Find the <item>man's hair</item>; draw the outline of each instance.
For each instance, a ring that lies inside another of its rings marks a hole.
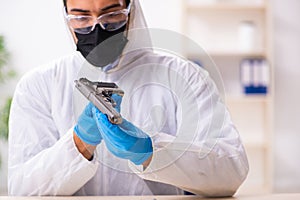
[[[128,6],[130,2],[130,0],[126,0],[126,5]],[[63,0],[64,5],[66,8],[66,4],[67,0]]]

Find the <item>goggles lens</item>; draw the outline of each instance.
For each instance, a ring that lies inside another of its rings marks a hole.
[[[65,15],[69,26],[76,32],[82,34],[88,34],[93,31],[96,25],[97,24],[101,24],[100,25],[104,30],[109,31],[114,31],[119,29],[125,25],[128,21],[128,17],[130,10],[130,3],[128,7],[128,8],[108,13],[104,14],[100,16],[96,19],[94,17],[90,16]]]

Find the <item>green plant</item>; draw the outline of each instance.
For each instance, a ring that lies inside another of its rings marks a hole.
[[[8,128],[9,116],[10,110],[12,99],[13,98],[8,98],[5,103],[5,105],[1,108],[0,113],[0,139],[4,139],[6,142],[8,139]],[[2,162],[1,155],[0,156],[0,170],[1,168]]]
[[[0,35],[0,85],[4,83],[7,80],[15,76],[15,71],[9,68],[7,65],[9,57],[9,53],[7,51],[5,47],[4,41],[4,37]],[[5,103],[3,107],[0,110],[0,139],[3,139],[7,141],[8,137],[8,126],[9,114],[12,98],[8,98]],[[0,168],[1,166],[1,154],[0,156]]]
[[[8,62],[9,54],[6,49],[5,46],[4,41],[4,37],[0,35],[0,84],[3,84],[7,79],[12,78],[15,74],[14,70],[8,68],[7,64]],[[7,141],[8,135],[8,123],[9,113],[11,101],[13,99],[9,98],[8,98],[4,106],[0,111],[0,139],[6,139]]]
[[[4,105],[0,111],[0,138],[3,139],[7,140],[8,138],[8,127],[9,115],[12,99],[13,98],[8,98],[6,101],[5,105]]]
[[[9,58],[9,54],[6,49],[5,46],[4,41],[4,37],[0,35],[0,84],[4,82],[6,80],[15,76],[15,71],[11,69],[8,68],[6,64],[7,64]]]

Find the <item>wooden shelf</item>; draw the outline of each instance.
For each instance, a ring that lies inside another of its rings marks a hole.
[[[228,103],[266,103],[272,98],[268,95],[258,95],[254,94],[256,95],[239,95],[233,96],[229,95],[225,97],[225,101]]]
[[[266,55],[267,53],[263,51],[244,52],[240,51],[233,51],[231,50],[227,51],[223,50],[225,51],[207,51],[207,54],[212,57],[266,57]],[[198,53],[189,53],[188,56],[190,58],[196,58],[200,56],[196,54]]]
[[[244,145],[249,154],[250,170],[249,176],[238,192],[238,194],[252,193],[267,193],[272,191],[272,146],[273,124],[273,107],[274,97],[272,92],[274,84],[272,67],[270,64],[270,83],[268,87],[269,94],[241,94],[240,69],[241,60],[254,58],[257,59],[263,58],[272,64],[271,46],[269,38],[272,38],[271,9],[269,0],[253,1],[235,0],[217,1],[182,0],[183,10],[182,31],[200,45],[198,47],[187,44],[183,47],[184,54],[191,60],[201,60],[203,67],[213,60],[217,65],[223,66],[219,68],[226,87],[225,99],[225,103],[231,115],[234,124],[239,132]],[[255,38],[249,38],[253,48],[248,51],[241,50],[242,46],[239,39],[243,39],[240,35],[240,21],[252,21],[255,25]],[[206,47],[205,51],[199,47]],[[206,56],[210,55],[210,59]]]
[[[263,11],[267,8],[266,7],[264,4],[260,5],[262,4],[255,5],[257,4],[245,4],[239,3],[241,4],[227,3],[214,3],[210,4],[188,4],[187,6],[187,10],[193,12],[202,11],[200,12],[207,11]]]
[[[254,142],[250,141],[248,142],[244,140],[244,144],[245,148],[249,150],[250,148],[250,150],[253,149],[257,150],[258,149],[268,149],[270,145],[268,143],[260,141],[261,142]]]

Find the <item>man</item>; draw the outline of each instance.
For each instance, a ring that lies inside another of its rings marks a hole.
[[[248,162],[238,134],[231,121],[228,112],[220,99],[217,89],[209,77],[207,72],[191,63],[176,57],[159,55],[153,52],[141,9],[137,0],[130,1],[120,0],[65,0],[66,13],[65,17],[77,47],[78,52],[55,61],[24,76],[17,86],[11,109],[9,145],[9,175],[8,186],[10,195],[167,195],[182,194],[186,191],[205,196],[232,196],[248,174]],[[116,110],[121,113],[124,121],[120,124],[113,124],[92,103],[84,104],[82,109],[77,101],[80,97],[74,88],[74,81],[79,77],[86,77],[94,81],[115,82],[125,93],[124,98],[113,94],[113,98],[117,104]],[[80,114],[77,120],[76,111]]]

